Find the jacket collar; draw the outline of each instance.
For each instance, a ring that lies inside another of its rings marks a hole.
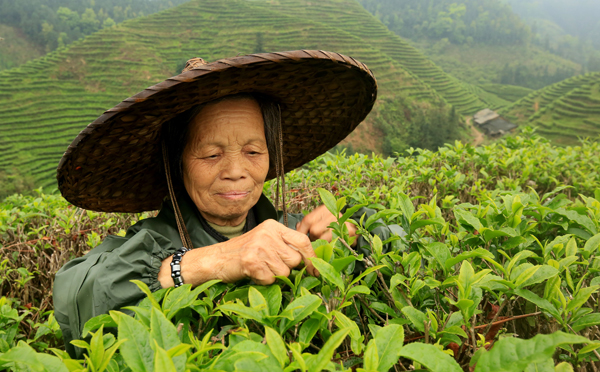
[[[177,198],[181,213],[183,217],[186,227],[195,246],[200,245],[213,244],[218,242],[204,229],[198,217],[199,213],[197,208],[191,199],[187,194],[181,195]],[[269,219],[278,220],[278,215],[276,209],[267,197],[262,193],[256,204],[252,207],[257,225]],[[166,204],[172,217],[174,223],[174,215],[172,203],[168,202]]]
[[[254,211],[257,222],[258,225],[268,219],[278,219],[278,215],[276,209],[267,197],[262,193],[258,201],[252,208]],[[192,219],[197,219],[196,213],[199,213],[191,198],[186,193],[184,196],[180,196],[177,198],[180,209],[187,226],[188,221],[192,223]],[[167,205],[172,209],[173,209],[171,202]]]

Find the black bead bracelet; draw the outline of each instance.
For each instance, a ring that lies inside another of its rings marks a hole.
[[[182,247],[173,254],[172,262],[170,263],[171,267],[171,275],[173,279],[174,283],[174,287],[178,287],[184,284],[181,275],[181,265],[180,265],[182,258],[189,249]]]

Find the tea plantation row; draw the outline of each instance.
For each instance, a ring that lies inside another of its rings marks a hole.
[[[53,317],[50,294],[54,272],[70,258],[82,255],[110,233],[121,234],[133,223],[154,213],[134,215],[101,214],[74,208],[57,195],[41,193],[32,197],[13,195],[0,203],[0,342],[0,369],[47,371],[296,371],[381,371],[396,370],[465,371],[593,371],[597,369],[600,314],[598,307],[600,230],[600,143],[589,141],[575,147],[558,148],[527,131],[523,136],[509,137],[491,145],[476,148],[458,143],[441,148],[438,152],[414,149],[408,157],[387,158],[328,154],[287,175],[289,209],[304,212],[323,202],[335,215],[346,205],[352,205],[333,226],[335,240],[313,242],[318,257],[312,261],[321,273],[318,278],[306,275],[303,269],[293,271],[289,278],[281,277],[274,285],[228,284],[213,281],[196,288],[165,289],[151,294],[142,282],[135,283],[149,296],[129,311],[134,317],[117,310],[90,320],[82,331],[88,337],[73,344],[88,351],[84,360],[70,359],[61,343],[61,334]],[[344,222],[362,205],[378,210],[373,217],[358,219],[358,229],[368,240],[368,258],[352,249]],[[370,231],[384,223],[396,234],[384,242]],[[267,184],[264,192],[274,195],[274,184]],[[354,272],[356,264],[363,265],[367,270]]]

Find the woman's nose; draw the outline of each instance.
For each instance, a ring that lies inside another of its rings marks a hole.
[[[221,178],[226,179],[235,180],[245,178],[247,172],[243,163],[243,157],[238,154],[231,154],[225,156],[223,163],[223,167],[221,171]]]

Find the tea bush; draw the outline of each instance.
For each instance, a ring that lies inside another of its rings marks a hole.
[[[123,234],[126,227],[151,213],[136,215],[103,214],[76,209],[59,197],[40,193],[35,197],[12,196],[4,201],[0,210],[0,237],[2,246],[0,318],[0,369],[45,371],[204,371],[288,371],[355,370],[359,371],[416,370],[445,371],[596,371],[598,360],[600,314],[597,291],[600,287],[600,178],[596,171],[600,156],[599,143],[586,141],[577,147],[557,148],[530,133],[478,148],[458,143],[435,152],[414,149],[411,156],[394,158],[367,157],[363,155],[327,155],[304,167],[288,174],[288,205],[293,211],[308,210],[322,202],[334,215],[351,205],[333,226],[334,241],[313,241],[317,257],[312,261],[321,274],[318,278],[307,276],[302,268],[266,287],[243,282],[234,285],[212,281],[195,288],[164,289],[151,294],[142,282],[135,283],[149,296],[137,305],[88,320],[83,331],[87,337],[72,344],[88,351],[83,360],[72,360],[60,345],[60,332],[50,312],[49,290],[55,270],[70,258],[83,254],[109,233]],[[367,258],[353,250],[344,222],[362,205],[376,209],[378,213],[357,223],[359,232],[367,238],[370,254]],[[385,242],[369,232],[384,222],[396,234]],[[265,185],[265,193],[273,193],[274,184]],[[367,268],[362,272],[353,270],[357,263]]]

